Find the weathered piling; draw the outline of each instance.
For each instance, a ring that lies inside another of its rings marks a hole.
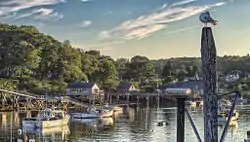
[[[216,63],[217,59],[216,50],[215,44],[212,32],[212,29],[209,27],[203,27],[202,31],[201,46],[201,51],[202,67],[202,71],[204,87],[204,93],[203,97],[204,105],[204,142],[218,142],[218,134],[217,107],[218,102],[217,89],[217,70]]]
[[[177,142],[184,142],[185,140],[185,98],[178,98],[177,101]]]

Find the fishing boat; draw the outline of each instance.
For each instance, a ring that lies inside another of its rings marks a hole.
[[[109,108],[101,109],[95,108],[91,108],[89,112],[83,113],[77,113],[73,114],[73,118],[78,119],[84,119],[99,118],[103,118],[112,117],[114,112],[113,109],[107,109]]]
[[[39,112],[39,114],[38,117],[24,118],[22,122],[22,126],[24,127],[41,128],[46,128],[62,126],[67,125],[69,121],[70,117],[65,111],[59,110],[52,110],[48,108],[47,108]]]
[[[222,110],[218,115],[218,120],[219,124],[221,122],[226,122],[228,119],[229,111],[231,110]],[[233,123],[239,119],[239,114],[235,109],[231,118],[230,124],[235,124]]]

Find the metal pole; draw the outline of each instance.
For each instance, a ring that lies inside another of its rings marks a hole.
[[[185,109],[185,111],[187,115],[187,117],[189,120],[193,129],[198,140],[198,142],[202,142],[202,141],[198,132],[192,119],[187,109]]]
[[[224,128],[222,134],[220,141],[221,142],[223,142],[225,137],[228,126],[230,122],[235,108],[239,95],[240,95],[238,91],[235,96],[235,98],[233,104],[229,113],[228,119]]]
[[[215,44],[212,32],[212,29],[209,27],[203,27],[202,31],[201,46],[201,51],[202,67],[202,71],[204,87],[204,96],[203,94],[204,108],[204,142],[218,142],[218,131],[217,108],[218,104],[217,87],[217,70],[216,63],[217,59],[216,50]]]
[[[185,98],[177,98],[177,142],[184,142],[185,140]]]

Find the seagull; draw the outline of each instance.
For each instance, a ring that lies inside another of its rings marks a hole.
[[[212,23],[210,24],[217,25],[218,23],[218,21],[213,19],[210,15],[209,11],[204,11],[206,12],[201,13],[199,17],[199,19],[203,24],[204,22],[205,27],[207,27],[207,23]]]

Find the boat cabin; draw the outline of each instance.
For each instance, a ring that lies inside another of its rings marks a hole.
[[[50,119],[48,120],[55,119],[61,119],[65,117],[66,116],[66,112],[65,111],[57,110],[45,109],[39,113],[39,118],[42,119]]]

